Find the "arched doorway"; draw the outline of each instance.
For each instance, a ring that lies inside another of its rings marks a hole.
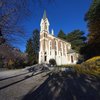
[[[46,62],[47,60],[47,55],[45,51],[44,61]]]

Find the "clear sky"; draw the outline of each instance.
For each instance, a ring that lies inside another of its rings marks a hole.
[[[32,32],[36,28],[40,30],[40,22],[43,15],[44,9],[46,10],[48,19],[50,23],[50,32],[53,27],[55,35],[56,37],[58,33],[61,28],[66,34],[76,29],[79,29],[85,32],[85,34],[88,34],[88,31],[86,22],[84,20],[84,16],[85,14],[88,10],[92,1],[93,0],[55,0],[55,2],[50,3],[46,3],[44,2],[41,4],[35,2],[33,5],[30,5],[31,12],[31,16],[28,17],[23,20],[20,25],[25,29],[25,35],[19,38],[19,42],[15,44],[14,45],[14,46],[19,48],[23,51],[25,51],[26,47],[26,44],[27,38],[28,40],[30,36],[31,38]],[[42,0],[45,1],[47,0]]]

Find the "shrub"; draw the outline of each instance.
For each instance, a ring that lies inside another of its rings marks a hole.
[[[10,59],[8,62],[7,67],[9,69],[13,69],[14,67],[14,61]]]
[[[64,68],[62,67],[67,68],[71,68],[69,67],[76,69],[74,70],[78,73],[84,74],[93,75],[99,77],[100,77],[100,56],[96,56],[98,57],[94,57],[90,59],[89,59],[83,63],[82,64],[68,65],[61,65],[57,67]]]
[[[87,69],[88,70],[96,70],[99,66],[100,68],[100,56],[96,56],[96,57],[91,58],[86,61],[85,62],[81,64],[83,68]]]
[[[3,63],[1,59],[0,60],[0,68],[4,67],[3,66]]]
[[[56,66],[56,62],[55,59],[50,59],[49,62],[50,65]]]
[[[4,67],[3,66],[3,63],[2,56],[0,56],[0,68]]]
[[[27,62],[22,59],[16,59],[14,62],[14,68],[18,69],[23,68],[27,65]]]

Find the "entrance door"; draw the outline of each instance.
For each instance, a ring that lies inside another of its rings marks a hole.
[[[71,56],[71,61],[73,64],[73,56]]]
[[[47,56],[45,56],[45,63],[47,60]]]

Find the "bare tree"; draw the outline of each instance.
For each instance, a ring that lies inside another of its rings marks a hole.
[[[19,23],[17,22],[23,18],[24,15],[24,17],[31,14],[28,12],[30,12],[29,9],[31,3],[35,4],[37,2],[42,5],[44,1],[45,2],[51,3],[53,0],[0,0],[0,30],[2,35],[6,35],[18,33],[24,33],[24,30],[23,32],[22,28],[19,27],[17,23]]]

